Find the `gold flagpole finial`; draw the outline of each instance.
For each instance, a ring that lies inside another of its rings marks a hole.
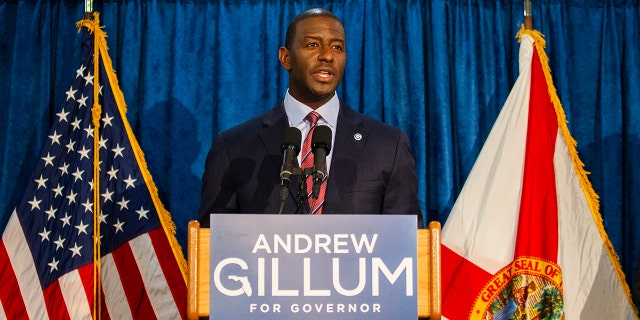
[[[524,0],[524,25],[525,29],[530,30],[534,29],[533,28],[532,23],[532,15],[531,0]]]
[[[93,5],[93,0],[84,0],[84,5],[85,19],[90,19],[93,17],[92,14],[94,10]]]

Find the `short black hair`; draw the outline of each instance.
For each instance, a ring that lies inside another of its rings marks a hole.
[[[304,11],[296,16],[289,24],[286,33],[285,44],[285,48],[290,49],[292,48],[290,47],[296,32],[296,27],[299,22],[305,19],[314,17],[323,16],[332,18],[336,20],[342,24],[339,18],[330,11],[322,8],[315,8],[309,9]]]

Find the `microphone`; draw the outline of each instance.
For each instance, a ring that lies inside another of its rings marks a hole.
[[[312,198],[317,199],[322,182],[327,175],[326,162],[326,156],[331,152],[332,132],[328,126],[319,126],[314,129],[314,131],[311,142],[314,156],[314,163],[312,176],[313,176]]]
[[[301,140],[301,134],[300,130],[294,127],[289,127],[284,130],[281,141],[282,141],[281,148],[284,155],[280,173],[281,184],[280,197],[281,199],[280,214],[288,195],[288,187],[290,182],[290,178],[294,170],[294,160],[300,151]]]

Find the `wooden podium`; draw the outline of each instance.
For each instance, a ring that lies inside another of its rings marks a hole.
[[[417,229],[417,289],[418,313],[419,319],[440,319],[441,315],[441,241],[440,237],[441,227],[439,222],[433,220],[426,229]],[[188,298],[187,315],[188,319],[197,319],[209,317],[210,289],[210,228],[200,228],[199,221],[191,221],[188,226]]]

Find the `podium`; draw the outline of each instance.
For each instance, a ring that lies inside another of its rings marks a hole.
[[[418,315],[419,319],[440,319],[441,313],[441,276],[440,235],[441,229],[439,221],[432,221],[426,229],[417,229],[417,287]],[[208,318],[209,314],[210,294],[210,228],[201,228],[198,221],[190,221],[188,227],[188,294],[187,319],[193,319]]]

